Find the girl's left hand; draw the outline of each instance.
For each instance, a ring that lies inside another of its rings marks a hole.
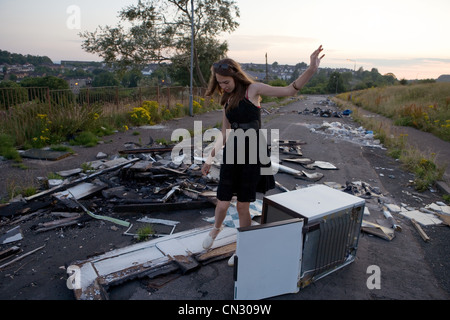
[[[322,58],[326,55],[324,54],[319,57],[320,54],[323,50],[322,45],[320,45],[319,48],[312,53],[310,58],[311,62],[310,63],[310,67],[317,69],[318,69],[319,66]]]

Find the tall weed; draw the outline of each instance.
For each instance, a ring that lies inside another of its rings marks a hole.
[[[430,84],[420,84],[404,86],[392,86],[379,88],[375,88],[345,93],[337,96],[338,98],[350,101],[354,104],[365,109],[385,116],[394,120],[396,125],[411,126],[423,131],[429,132],[446,141],[450,141],[450,83],[432,83]]]

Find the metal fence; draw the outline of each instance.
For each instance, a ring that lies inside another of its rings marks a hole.
[[[143,101],[157,101],[159,105],[171,108],[178,104],[189,105],[189,96],[190,92],[188,87],[142,87],[132,88],[110,87],[102,87],[82,88],[74,90],[69,89],[63,90],[50,90],[49,88],[41,87],[0,88],[0,110],[6,111],[15,106],[33,103],[46,104],[50,109],[53,107],[62,107],[70,105],[89,106],[95,104],[121,107],[126,106],[132,107],[142,106]],[[206,88],[193,88],[193,95],[197,101],[204,96]]]

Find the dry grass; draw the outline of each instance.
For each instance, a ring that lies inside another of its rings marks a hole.
[[[359,123],[367,129],[374,131],[375,135],[388,150],[388,154],[394,158],[399,159],[403,166],[406,170],[415,174],[415,188],[419,191],[424,191],[436,182],[442,178],[445,168],[437,166],[435,162],[435,155],[426,154],[419,150],[407,144],[407,136],[398,132],[393,125],[393,121],[388,121],[384,118],[372,117],[365,117],[357,106],[353,105],[349,100],[342,100],[338,98],[333,99],[341,109],[349,109],[353,111],[352,116],[355,121]]]
[[[429,132],[446,141],[450,141],[450,83],[432,83],[430,84],[422,84],[403,86],[393,86],[380,88],[376,88],[344,93],[337,96],[340,100],[348,101],[357,106],[392,119],[396,125],[410,126],[423,131]]]

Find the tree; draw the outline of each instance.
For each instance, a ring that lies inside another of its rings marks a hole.
[[[92,84],[93,87],[115,86],[119,86],[120,82],[113,73],[107,71],[103,71],[105,72],[100,73],[94,77]]]
[[[125,87],[131,88],[136,87],[138,87],[139,83],[139,82],[143,77],[141,71],[134,69],[133,69],[132,70],[125,72],[121,78],[121,84]]]
[[[344,83],[343,78],[339,72],[334,72],[330,75],[327,87],[327,91],[330,93],[340,93],[345,91]]]
[[[19,83],[23,87],[47,87],[51,90],[62,90],[69,89],[69,84],[63,79],[53,76],[44,76],[46,77],[41,77],[33,78],[29,77],[24,79]]]
[[[79,33],[84,40],[82,46],[85,51],[98,54],[103,58],[106,63],[117,66],[122,69],[130,67],[141,67],[150,63],[175,62],[180,67],[189,68],[191,40],[191,13],[190,6],[191,0],[151,0],[144,2],[140,1],[135,5],[130,5],[119,12],[120,21],[131,26],[127,29],[120,23],[115,27],[106,26],[100,27],[93,32]],[[239,24],[235,20],[239,15],[239,10],[233,0],[195,0],[194,21],[195,29],[194,40],[194,61],[196,78],[202,86],[207,86],[206,79],[209,74],[209,67],[213,61],[223,57],[227,50],[226,42],[220,44],[217,38],[221,33],[234,31]],[[216,47],[212,55],[204,48]]]

